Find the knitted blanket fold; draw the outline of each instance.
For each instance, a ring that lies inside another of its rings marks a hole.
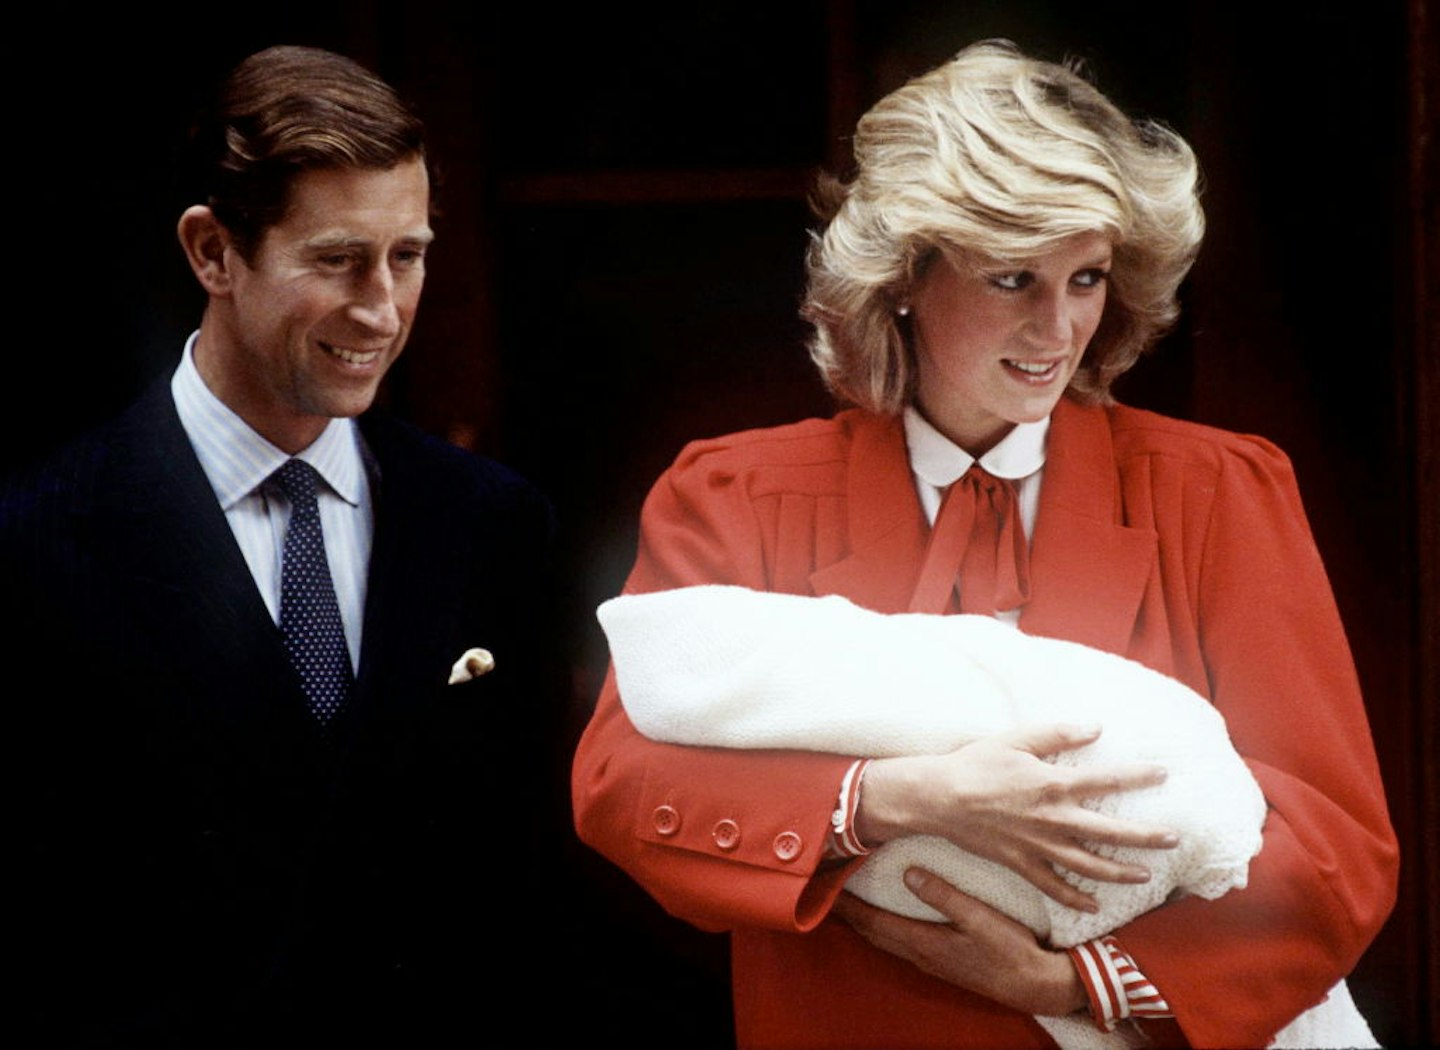
[[[602,604],[597,613],[610,645],[623,706],[637,729],[650,739],[687,745],[734,748],[788,748],[877,757],[948,752],[982,736],[1042,722],[1094,723],[1105,727],[1098,741],[1052,758],[1061,766],[1147,761],[1167,768],[1167,781],[1158,787],[1099,796],[1086,804],[1111,817],[1172,827],[1181,837],[1175,850],[1147,850],[1091,844],[1095,852],[1150,869],[1152,878],[1142,885],[1099,882],[1066,871],[1061,874],[1099,902],[1098,914],[1079,913],[1047,897],[1014,872],[935,836],[913,836],[884,844],[847,880],[846,889],[872,904],[913,918],[944,921],[903,886],[903,870],[918,865],[1021,922],[1057,948],[1098,938],[1178,894],[1213,899],[1246,884],[1249,860],[1260,850],[1266,804],[1256,781],[1231,745],[1220,712],[1184,685],[1131,660],[1072,642],[1030,636],[986,616],[873,613],[838,597],[811,598],[714,585],[619,597]],[[1341,981],[1329,998],[1284,1029],[1270,1046],[1377,1046]],[[1065,1050],[1132,1045],[1136,1031],[1127,1026],[1107,1035],[1074,1018],[1038,1018]]]

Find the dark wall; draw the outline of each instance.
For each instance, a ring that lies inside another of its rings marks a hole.
[[[1123,108],[1170,122],[1195,145],[1206,174],[1210,237],[1186,292],[1185,321],[1122,387],[1128,401],[1273,438],[1292,454],[1352,638],[1408,858],[1419,856],[1413,699],[1422,631],[1411,569],[1419,542],[1406,383],[1415,354],[1406,166],[1406,4],[1388,2],[1278,21],[1254,18],[1251,5],[853,0],[711,5],[701,14],[672,5],[610,5],[561,13],[549,5],[517,5],[484,16],[461,4],[371,2],[350,5],[252,4],[244,18],[193,10],[177,45],[149,36],[134,16],[48,14],[7,71],[26,150],[12,151],[9,214],[20,219],[22,251],[12,267],[13,357],[0,442],[6,467],[29,459],[122,405],[150,377],[168,369],[203,305],[174,244],[173,223],[187,201],[174,163],[186,117],[208,83],[246,53],[274,42],[312,43],[351,53],[401,87],[428,117],[442,173],[440,234],[419,326],[387,393],[393,408],[436,432],[508,460],[551,492],[561,513],[578,721],[603,669],[604,649],[588,611],[618,588],[633,554],[635,521],[646,487],[688,439],[829,411],[806,360],[798,318],[810,172],[845,158],[844,130],[871,100],[975,39],[1002,35],[1047,58],[1079,55]],[[608,868],[576,851],[585,886],[574,906],[594,930],[570,952],[616,1026],[641,1004],[694,1044],[727,1039],[722,954],[716,941],[678,928]],[[1423,877],[1411,860],[1401,909],[1353,982],[1383,1041],[1421,1042],[1428,1014],[1421,987],[1433,950],[1420,914]],[[631,951],[586,958],[619,938]]]

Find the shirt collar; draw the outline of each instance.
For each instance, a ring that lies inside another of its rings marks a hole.
[[[961,477],[977,460],[928,422],[912,404],[904,408],[903,421],[911,469],[920,478],[936,488],[945,489]],[[1015,480],[1030,476],[1042,468],[1045,461],[1045,444],[1051,419],[1047,417],[1037,422],[1017,424],[999,443],[979,458],[980,466],[993,476]]]
[[[198,332],[191,334],[170,385],[180,421],[223,510],[227,511],[266,481],[290,456],[259,434],[207,387],[192,359]],[[363,464],[360,449],[360,435],[354,419],[332,419],[318,438],[296,456],[311,464],[334,493],[354,507],[360,504]]]

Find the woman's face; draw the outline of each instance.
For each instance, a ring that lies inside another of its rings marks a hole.
[[[1112,252],[1110,238],[1099,232],[1071,235],[1047,252],[1016,266],[982,266],[961,271],[943,256],[936,259],[914,288],[911,303],[918,386],[917,405],[929,421],[969,453],[979,456],[996,444],[1016,423],[1038,421],[1048,416],[1067,387],[1102,316]]]

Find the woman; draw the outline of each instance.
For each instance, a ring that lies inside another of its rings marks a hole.
[[[933,925],[877,911],[840,892],[865,849],[903,834],[936,833],[1015,871],[1061,903],[1087,910],[1094,902],[1054,872],[1055,864],[1105,882],[1144,881],[1147,871],[1094,854],[1086,842],[1166,849],[1169,829],[1098,819],[1085,800],[1156,783],[1164,772],[1138,765],[1066,773],[1043,758],[1090,743],[1096,731],[1050,724],[987,738],[945,755],[880,759],[787,751],[740,752],[659,744],[642,738],[624,715],[611,675],[576,757],[574,791],[579,834],[628,871],[671,912],[705,929],[732,931],[737,1036],[743,1046],[1051,1046],[1033,1017],[1090,1010],[1101,1029],[1133,1015],[1157,1043],[1261,1047],[1349,971],[1390,909],[1396,857],[1369,735],[1341,626],[1284,456],[1266,443],[1114,405],[1108,388],[1175,317],[1175,294],[1202,237],[1194,158],[1179,136],[1152,124],[1134,124],[1074,73],[988,42],[881,100],[858,124],[854,180],[833,187],[809,261],[813,356],[834,393],[855,406],[834,417],[690,445],[649,495],[630,592],[719,583],[804,595],[839,594],[878,612],[987,612],[1023,629],[1120,653],[1176,678],[1216,704],[1271,807],[1247,888],[1214,901],[1178,900],[1124,925],[1112,940],[1070,953],[1052,950],[1024,928],[918,870],[910,888],[952,921]],[[1137,974],[1125,991],[1111,966]]]

